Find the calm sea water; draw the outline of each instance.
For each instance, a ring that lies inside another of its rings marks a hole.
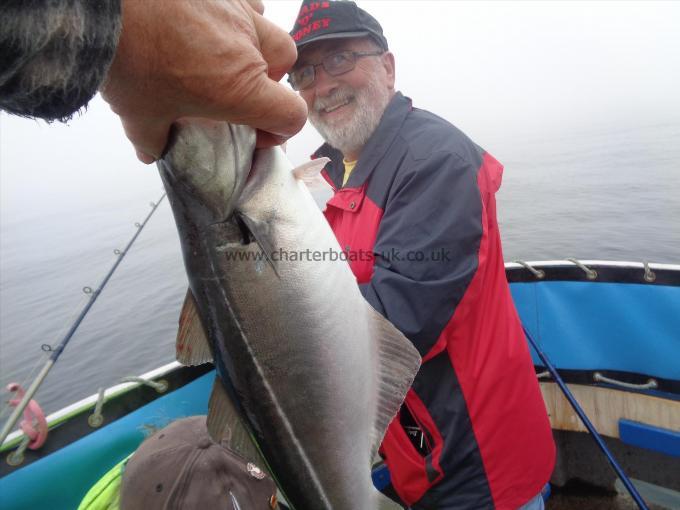
[[[506,261],[576,258],[680,263],[680,123],[635,128],[582,131],[551,137],[541,136],[485,141],[485,147],[505,165],[504,181],[498,196],[499,217]],[[112,249],[122,248],[134,232],[133,222],[142,220],[150,208],[138,195],[123,201],[105,197],[88,213],[63,213],[27,227],[28,218],[2,218],[0,245],[0,384],[16,381],[27,384],[46,358],[40,345],[57,343],[88,298],[79,290],[86,285],[95,288],[115,261]],[[36,396],[48,413],[118,382],[122,377],[140,374],[173,360],[178,315],[187,285],[174,223],[168,204],[164,201],[98,300]]]

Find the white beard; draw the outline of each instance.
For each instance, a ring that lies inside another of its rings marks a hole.
[[[376,79],[371,79],[363,89],[354,89],[348,86],[339,87],[330,95],[323,98],[317,98],[309,114],[309,120],[328,144],[339,150],[344,154],[359,153],[377,127],[391,96],[390,91]],[[341,103],[352,98],[356,103],[356,111],[351,119],[340,124],[324,120],[320,111],[327,107]]]

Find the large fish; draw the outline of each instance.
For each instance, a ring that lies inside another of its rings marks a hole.
[[[219,374],[211,397],[208,427],[214,439],[224,440],[252,461],[265,462],[291,506],[298,510],[368,510],[377,508],[383,498],[372,486],[369,467],[387,426],[396,413],[418,369],[421,358],[410,342],[364,300],[347,263],[340,259],[341,248],[303,181],[317,180],[325,161],[314,161],[294,170],[281,149],[254,150],[255,134],[250,128],[206,121],[190,121],[176,127],[169,150],[158,164],[177,224],[190,286],[181,320],[178,342],[178,359],[187,364],[203,363],[212,357]]]

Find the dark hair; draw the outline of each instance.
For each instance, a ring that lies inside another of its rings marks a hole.
[[[92,98],[103,81],[115,53],[121,27],[121,13],[120,0],[75,0],[55,2],[48,0],[22,0],[3,7],[3,19],[0,25],[0,61],[4,62],[0,73],[0,109],[21,116],[66,121]]]

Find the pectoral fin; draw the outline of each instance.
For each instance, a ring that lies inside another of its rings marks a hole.
[[[186,366],[193,366],[208,363],[213,361],[211,349],[198,313],[195,300],[191,290],[192,289],[188,289],[179,319],[179,326],[176,341],[176,357],[177,361]]]
[[[255,240],[262,251],[267,262],[272,268],[275,274],[279,276],[276,263],[273,254],[276,248],[271,242],[272,237],[271,232],[271,226],[270,224],[250,217],[243,213],[238,213],[238,218],[246,227],[248,231]]]

